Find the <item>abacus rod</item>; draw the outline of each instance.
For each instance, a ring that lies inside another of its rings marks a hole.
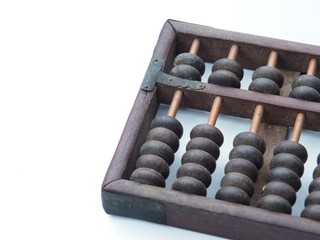
[[[207,124],[208,123],[210,125],[215,126],[220,110],[222,103],[222,97],[218,96],[214,99],[212,106],[209,116]]]
[[[194,38],[196,39],[193,39],[193,41],[189,51],[189,53],[196,55],[198,53],[200,46],[200,40],[198,38]]]
[[[254,114],[253,115],[251,124],[250,129],[249,131],[253,133],[257,133],[259,129],[260,124],[263,116],[264,108],[263,106],[259,104],[255,108]]]
[[[257,133],[259,129],[260,124],[263,116],[264,108],[263,106],[259,104],[255,108],[254,114],[253,115],[251,124],[250,128],[250,132],[255,133]],[[278,57],[278,53],[275,51],[271,51],[268,59],[267,66],[271,67],[275,67],[277,62]]]
[[[181,102],[183,97],[183,91],[179,89],[177,90],[176,90],[170,105],[167,115],[171,117],[175,117]],[[193,41],[189,51],[189,53],[194,54],[196,55],[200,47],[200,40],[196,38]]]
[[[235,60],[237,56],[239,49],[239,47],[237,45],[233,44],[230,49],[228,56],[228,60],[229,59]]]
[[[305,115],[302,113],[298,113],[294,124],[292,135],[291,137],[291,141],[298,142],[299,142],[299,141],[303,127],[305,118]]]
[[[183,91],[179,89],[177,90],[176,90],[172,99],[167,115],[171,117],[175,117],[181,102],[183,97]]]
[[[219,96],[217,96],[214,100],[209,116],[208,121],[207,123],[210,125],[215,126],[220,110],[222,102],[222,98]],[[230,49],[228,56],[228,60],[229,59],[235,60],[237,56],[239,49],[239,48],[237,45],[233,44]]]
[[[269,55],[268,62],[267,61],[267,66],[271,67],[275,67],[277,62],[278,57],[278,53],[275,51],[271,51]]]
[[[295,122],[291,138],[291,141],[298,142],[300,138],[304,123],[305,117],[306,116],[302,113],[298,113]],[[307,75],[313,75],[315,74],[318,63],[318,62],[315,58],[311,58],[309,62],[307,71]]]
[[[318,62],[315,58],[311,58],[313,59],[310,59],[307,71],[307,75],[315,75],[316,70],[318,63]]]

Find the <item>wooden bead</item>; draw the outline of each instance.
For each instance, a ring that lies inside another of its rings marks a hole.
[[[183,64],[175,66],[170,72],[170,75],[181,78],[191,80],[197,81],[201,81],[201,75],[197,69],[189,65],[188,65]]]
[[[313,174],[313,179],[320,177],[320,165],[319,165],[314,169]]]
[[[241,84],[240,83],[240,79],[233,73],[229,71],[225,70],[218,70],[211,73],[208,79],[208,83],[215,84],[220,86],[236,88],[240,88]]]
[[[281,94],[280,93],[280,89],[278,85],[273,81],[267,78],[260,78],[253,80],[249,86],[249,90],[261,93],[277,95]]]
[[[185,176],[178,178],[174,181],[174,182],[171,189],[186,193],[203,196],[206,196],[207,192],[205,185],[200,181],[192,177]]]
[[[291,170],[287,168],[282,167],[278,167],[270,170],[267,176],[267,182],[276,181],[278,181],[286,183],[292,187],[295,191],[298,191],[299,190],[301,186],[301,182],[299,177],[296,173]]]
[[[228,58],[223,58],[214,62],[214,63],[212,67],[212,72],[214,72],[218,70],[225,70],[229,71],[233,73],[237,76],[240,81],[243,77],[244,73],[242,66],[236,61]]]
[[[186,150],[194,149],[198,149],[203,150],[207,152],[213,156],[216,160],[218,159],[220,155],[220,151],[219,147],[215,142],[208,138],[200,137],[196,137],[191,139],[190,140],[186,146]]]
[[[296,156],[292,154],[286,153],[279,153],[272,158],[270,164],[270,169],[273,169],[278,167],[282,167],[287,168],[293,171],[300,177],[303,175],[304,170],[304,166],[302,161]]]
[[[242,132],[237,135],[236,135],[234,139],[233,144],[234,147],[240,145],[248,145],[252,146],[256,148],[263,154],[264,154],[266,149],[266,145],[264,140],[262,137],[255,133],[251,132]]]
[[[185,163],[178,169],[177,174],[177,178],[184,177],[182,176],[187,176],[195,178],[202,182],[206,187],[206,188],[210,186],[211,182],[211,175],[209,171],[203,166],[195,163]]]
[[[247,176],[254,182],[257,180],[258,176],[258,170],[256,166],[251,162],[245,159],[241,158],[235,158],[228,161],[228,163],[226,165],[224,170],[226,175],[227,174],[232,172],[236,172],[241,173]]]
[[[192,129],[190,133],[190,138],[192,139],[198,137],[202,137],[210,139],[216,143],[220,148],[223,143],[224,139],[222,132],[217,128],[211,125],[207,124],[199,124]]]
[[[274,181],[266,184],[263,188],[261,194],[262,197],[269,195],[277,195],[285,199],[292,205],[295,203],[296,199],[296,193],[294,189],[289,185],[285,183],[278,181]]]
[[[263,197],[258,201],[256,206],[259,208],[262,208],[267,210],[272,211],[289,214],[291,214],[292,211],[290,203],[285,199],[277,195],[268,195]]]
[[[288,153],[292,154],[296,156],[304,163],[305,163],[308,157],[308,155],[307,151],[304,146],[297,142],[286,140],[287,141],[283,141],[280,143],[274,148],[273,155],[276,155],[280,153]]]
[[[310,194],[312,192],[315,191],[320,191],[320,178],[315,178],[310,184],[308,189]]]
[[[245,191],[248,195],[250,197],[253,195],[254,191],[254,184],[250,178],[245,175],[241,173],[233,172],[231,172],[227,174],[222,178],[220,186],[223,187],[228,186],[232,186],[237,187]]]
[[[162,158],[170,165],[173,163],[174,159],[174,153],[172,149],[166,144],[160,141],[156,140],[149,140],[151,141],[146,141],[141,147],[140,151],[140,155],[149,154],[157,155],[158,156]]]
[[[305,206],[312,205],[312,204],[316,204],[320,205],[320,191],[314,191],[310,193],[305,200]]]
[[[165,179],[169,176],[169,166],[165,160],[158,156],[153,154],[144,154],[138,158],[136,164],[136,168],[142,168],[142,167],[154,169],[155,170],[162,174]]]
[[[307,86],[312,88],[316,90],[320,93],[320,79],[315,76],[311,75],[300,75],[298,78],[293,81],[292,85],[292,89],[293,89],[300,86]]]
[[[179,139],[182,137],[183,133],[183,127],[182,125],[176,118],[165,115],[159,117],[157,117],[153,120],[151,124],[151,128],[162,127],[166,128],[172,131],[176,134]]]
[[[152,169],[148,168],[137,168],[131,175],[130,180],[144,184],[156,186],[161,187],[165,187],[165,180],[163,176],[158,172]]]
[[[229,202],[236,203],[244,205],[249,205],[250,199],[250,198],[247,193],[243,190],[237,187],[233,186],[227,186],[220,188],[217,192],[215,198],[221,200]]]
[[[205,151],[197,149],[193,149],[186,151],[183,155],[181,161],[182,164],[190,163],[190,162],[199,164],[203,166],[212,174],[214,171],[216,167],[216,161],[211,154],[210,154]]]
[[[290,92],[289,97],[294,98],[300,99],[303,100],[316,102],[320,102],[320,95],[318,91],[308,86],[299,86],[295,88]]]
[[[316,204],[318,205],[311,205],[307,206],[303,211],[302,210],[301,217],[312,219],[318,221],[320,221],[320,205]]]
[[[175,59],[173,64],[174,66],[181,65],[189,65],[197,69],[201,75],[203,75],[205,71],[205,66],[204,62],[201,58],[196,55],[189,53],[180,53]]]
[[[170,146],[173,151],[176,152],[179,148],[179,139],[175,133],[169,129],[162,127],[158,127],[151,129],[148,133],[146,139],[147,141],[152,140],[157,140],[165,143]]]
[[[237,145],[239,146],[235,146],[231,151],[229,155],[229,158],[230,160],[236,158],[242,158],[246,159],[251,162],[259,169],[262,167],[263,163],[263,157],[260,151],[256,148],[249,145]]]
[[[269,66],[262,66],[258,68],[253,72],[252,79],[253,80],[261,78],[267,78],[275,82],[278,86],[280,89],[283,85],[284,79],[283,73],[282,75],[281,71],[276,68]]]

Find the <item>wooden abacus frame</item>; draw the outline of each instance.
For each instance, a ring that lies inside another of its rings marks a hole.
[[[298,72],[306,72],[310,58],[320,59],[320,47],[257,36],[221,30],[209,27],[176,21],[168,20],[164,25],[153,53],[151,62],[132,109],[117,148],[102,185],[102,204],[107,213],[125,216],[168,225],[232,239],[314,239],[320,237],[320,223],[309,219],[273,212],[249,206],[245,206],[199,196],[184,193],[168,189],[141,184],[129,180],[130,175],[135,168],[135,163],[139,155],[139,149],[144,142],[152,120],[156,114],[160,103],[169,104],[177,87],[183,89],[184,95],[182,103],[182,107],[210,111],[214,96],[221,96],[223,101],[220,113],[250,119],[257,104],[264,105],[263,123],[282,126],[287,128],[293,126],[296,116],[300,112],[305,114],[304,129],[320,131],[320,104],[286,97],[269,95],[245,90],[230,88],[204,83],[177,83],[179,79],[173,78],[168,79],[166,74],[172,67],[173,60],[178,53],[187,52],[194,38],[198,38],[201,42],[201,47],[198,54],[205,62],[212,62],[226,56],[232,44],[238,44],[240,51],[237,60],[244,68],[253,70],[266,64],[270,51],[275,50],[279,55],[277,65],[279,69]],[[319,77],[320,73],[319,67],[315,75]]]

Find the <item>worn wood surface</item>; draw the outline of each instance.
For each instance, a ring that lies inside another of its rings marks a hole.
[[[161,205],[165,210],[165,224],[177,227],[232,239],[246,239],[250,240],[263,239],[268,239],[281,240],[285,239],[296,240],[317,239],[320,235],[319,223],[311,220],[268,211],[253,207],[234,204],[199,196],[187,194],[180,192],[163,188],[149,186],[126,180],[119,180],[106,185],[103,190],[107,192],[123,194],[146,200],[150,200]]]

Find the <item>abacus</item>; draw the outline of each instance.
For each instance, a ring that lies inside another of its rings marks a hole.
[[[302,129],[320,132],[320,126],[320,70],[317,66],[320,56],[320,47],[299,43],[217,29],[210,27],[172,20],[168,20],[164,24],[147,70],[117,148],[102,184],[102,204],[107,213],[145,220],[232,239],[320,239],[320,169],[318,164],[313,173],[313,182],[303,184],[310,185],[304,208],[300,216],[291,216],[291,209],[296,200],[296,193],[302,185],[300,178],[303,174],[305,161],[315,161],[319,164],[320,159],[308,159],[308,147],[298,143]],[[181,159],[175,159],[175,152],[181,147],[179,141],[184,132],[182,123],[175,117],[180,107],[208,112],[208,121],[194,126],[190,133],[190,139]],[[215,125],[220,114],[251,120],[250,130],[238,133],[234,139],[225,139],[222,132]],[[230,151],[229,160],[224,169],[225,173],[215,197],[207,197],[207,190],[210,186],[220,154],[220,146],[227,141],[233,141],[233,147]],[[248,89],[240,89],[241,83],[244,73],[242,68],[254,71],[252,76],[253,80]],[[166,182],[173,161],[180,161],[175,180],[169,187]],[[203,78],[206,63],[213,63],[212,72],[206,82]],[[157,112],[161,104],[169,106],[167,114],[158,117]],[[296,79],[291,83],[288,78],[290,72],[299,72]],[[291,138],[288,138],[288,129],[293,128]],[[261,123],[268,127],[261,127]]]

